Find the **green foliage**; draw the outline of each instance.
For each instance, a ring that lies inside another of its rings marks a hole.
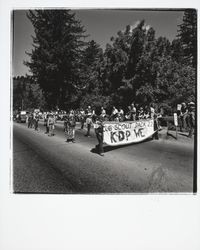
[[[27,15],[34,27],[35,31],[35,37],[33,37],[33,49],[31,53],[27,53],[30,55],[30,61],[25,63],[30,69],[35,79],[44,91],[47,102],[53,106],[60,106],[62,109],[67,104],[71,102],[71,98],[74,93],[74,88],[73,84],[79,82],[80,62],[83,55],[83,51],[85,44],[83,40],[85,36],[84,34],[85,30],[79,21],[75,19],[75,15],[68,10],[36,10],[34,11],[29,11]]]
[[[184,13],[183,19],[183,23],[179,26],[179,32],[178,37],[179,37],[182,44],[183,53],[184,53],[185,64],[191,64],[195,69],[197,65],[197,11],[194,9],[186,9]]]
[[[35,36],[33,39],[33,44],[34,48],[30,54],[30,62],[26,62],[33,74],[34,79],[39,85],[43,92],[46,101],[49,107],[51,106],[68,109],[73,108],[86,107],[89,105],[99,107],[103,106],[108,109],[113,105],[124,108],[134,102],[140,105],[147,105],[153,103],[169,112],[172,108],[176,107],[177,103],[195,101],[195,88],[196,80],[195,76],[196,68],[196,47],[197,35],[196,28],[197,24],[196,11],[192,10],[186,10],[183,19],[183,25],[181,23],[178,38],[171,42],[165,37],[155,37],[155,30],[147,25],[144,20],[140,21],[133,27],[129,25],[122,31],[117,32],[116,37],[112,37],[104,52],[96,42],[92,40],[86,43],[84,34],[85,30],[81,24],[69,10],[39,10],[35,11],[30,11],[28,15],[35,29]],[[40,92],[40,88],[32,92]]]
[[[16,110],[22,109],[27,110],[32,110],[36,108],[45,109],[46,107],[46,103],[45,101],[43,92],[39,85],[39,84],[34,83],[30,78],[22,77],[18,77],[13,79],[13,109]]]

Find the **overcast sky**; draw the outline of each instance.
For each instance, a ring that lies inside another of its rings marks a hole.
[[[135,10],[93,10],[89,10],[84,9],[80,10],[73,10],[76,14],[76,16],[82,23],[86,30],[87,34],[91,35],[86,39],[93,39],[104,49],[106,44],[110,42],[110,38],[116,35],[119,30],[123,30],[128,24],[133,25],[139,20],[145,20],[146,24],[151,26],[155,29],[156,33],[156,37],[161,36],[165,36],[171,41],[176,38],[177,32],[177,25],[181,23],[183,15],[183,11],[166,11],[161,10],[157,11],[151,11],[147,10],[143,11]],[[34,30],[29,20],[26,16],[26,10],[14,10],[14,23],[13,50],[13,76],[24,75],[28,72],[28,68],[23,65],[23,61],[28,59],[28,57],[25,53],[25,51],[31,51],[32,47],[32,40],[31,35],[34,35]]]

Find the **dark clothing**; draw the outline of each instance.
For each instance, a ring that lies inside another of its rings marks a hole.
[[[104,153],[103,146],[103,134],[96,133],[96,135],[98,142],[97,149],[99,154],[100,154]]]
[[[104,153],[103,146],[103,126],[102,122],[98,121],[97,121],[95,125],[95,131],[98,142],[98,145],[96,146],[97,148],[97,150],[99,154],[103,154]]]
[[[190,107],[188,111],[188,115],[187,119],[189,131],[188,137],[189,137],[191,138],[194,132],[195,124],[195,107]]]
[[[32,128],[33,117],[31,116],[29,116],[28,119],[28,128]]]
[[[153,139],[159,140],[158,129],[158,119],[156,113],[154,115],[154,131],[156,131],[153,135]]]

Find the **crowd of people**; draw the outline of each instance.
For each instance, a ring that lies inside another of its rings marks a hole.
[[[194,132],[195,122],[195,103],[193,102],[189,102],[187,105],[184,101],[179,107],[177,111],[178,118],[179,122],[180,130],[182,132],[187,131],[189,132],[188,137],[190,137],[191,138]]]
[[[80,129],[84,129],[86,126],[86,132],[85,136],[90,137],[91,135],[91,129],[93,125],[96,136],[99,143],[97,149],[100,155],[103,155],[103,122],[106,121],[122,122],[125,121],[135,121],[143,119],[148,119],[150,118],[154,120],[154,131],[156,131],[154,135],[154,139],[159,139],[158,134],[158,130],[160,126],[159,119],[162,115],[153,104],[144,107],[140,107],[136,104],[132,103],[125,111],[120,107],[118,108],[114,106],[109,114],[103,106],[98,112],[94,109],[89,106],[85,109],[81,108],[77,110],[71,110],[68,112],[64,111],[60,112],[56,111],[44,112],[43,113],[35,112],[29,113],[27,116],[27,124],[28,128],[33,128],[38,132],[38,123],[40,119],[43,119],[46,129],[45,133],[49,136],[54,136],[55,126],[57,120],[63,120],[64,124],[64,130],[67,142],[75,143],[75,130],[77,122],[80,122]],[[195,121],[195,105],[192,101],[187,105],[183,102],[177,112],[179,120],[180,130],[181,132],[184,129],[189,128],[189,137],[191,137],[194,131]]]

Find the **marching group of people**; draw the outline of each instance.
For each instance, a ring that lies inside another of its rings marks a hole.
[[[109,116],[104,107],[101,107],[101,111],[96,114],[96,111],[89,106],[84,111],[83,107],[78,110],[70,110],[70,113],[65,112],[62,117],[64,122],[64,130],[66,137],[66,141],[69,142],[75,143],[75,129],[77,121],[79,121],[81,125],[80,129],[84,129],[84,126],[86,126],[87,131],[85,135],[87,137],[91,137],[91,129],[93,125],[96,136],[99,143],[97,149],[100,155],[103,155],[103,127],[102,123],[105,121],[113,121],[118,122],[129,121],[133,121],[143,119],[152,118],[156,121],[157,114],[153,106],[145,107],[144,109],[141,107],[137,109],[133,102],[127,109],[126,114],[120,106],[118,110],[114,105],[112,108],[111,114]],[[50,111],[52,112],[44,112],[42,116],[46,129],[45,133],[49,136],[54,136],[55,126],[57,119],[57,113]],[[41,116],[38,112],[28,113],[27,120],[28,128],[33,128],[38,132],[38,123]],[[159,135],[155,135],[157,140]],[[156,127],[155,130],[157,129],[158,125],[155,124]]]
[[[158,135],[159,123],[159,119],[162,115],[158,112],[154,105],[151,105],[143,107],[139,107],[133,103],[127,107],[126,113],[121,107],[117,108],[114,105],[110,114],[108,115],[105,108],[101,106],[101,110],[96,115],[96,111],[89,106],[84,111],[83,107],[78,110],[71,110],[62,114],[62,119],[64,122],[64,130],[66,137],[66,141],[69,142],[75,143],[75,129],[77,121],[81,122],[80,123],[80,129],[84,129],[85,125],[87,130],[85,136],[90,137],[91,135],[91,129],[93,125],[95,131],[98,142],[97,149],[100,155],[103,155],[103,121],[113,121],[117,122],[130,121],[136,121],[142,119],[147,119],[149,118],[154,119],[154,131],[156,131],[152,138],[159,139]],[[193,133],[194,123],[194,118],[195,114],[194,110],[195,104],[192,102],[187,105],[184,103],[182,103],[181,108],[178,112],[179,121],[180,123],[180,132],[187,127],[191,128],[189,131],[189,136],[191,137]],[[55,126],[58,117],[55,112],[44,112],[42,118],[43,116],[44,125],[46,129],[45,133],[49,136],[54,136]],[[27,120],[28,128],[33,128],[38,132],[38,122],[41,117],[38,112],[34,112],[27,115]]]

